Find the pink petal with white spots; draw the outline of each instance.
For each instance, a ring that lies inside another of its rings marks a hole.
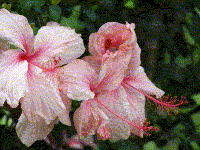
[[[27,119],[23,113],[22,113],[19,119],[16,127],[16,131],[19,138],[22,142],[24,144],[28,147],[32,145],[35,141],[39,140],[43,140],[52,130],[57,119],[53,120],[48,124],[47,125],[44,119],[44,118],[38,116],[36,122],[31,122]]]
[[[134,122],[137,117],[138,117],[136,112],[140,110],[134,110],[132,107],[134,106],[129,102],[128,98],[130,98],[127,94],[125,89],[121,86],[120,87],[111,92],[100,93],[97,97],[98,100],[104,105],[114,112],[127,120],[132,121]],[[121,139],[128,139],[131,133],[131,127],[129,124],[122,120],[118,117],[110,112],[103,106],[99,104],[99,108],[107,115],[110,120],[109,124],[105,125],[108,130],[110,134],[110,139],[115,142]],[[139,109],[141,108],[137,108],[137,106],[136,104],[135,109]]]
[[[94,97],[94,92],[91,91],[90,86],[90,81],[91,83],[93,79],[93,75],[95,75],[95,71],[90,67],[88,63],[82,60],[77,59],[71,63],[70,63],[67,65],[60,68],[59,67],[60,73],[60,83],[59,88],[65,91],[66,92],[68,97],[72,99],[81,100],[86,100],[90,99]]]
[[[99,84],[97,88],[99,90],[97,91],[111,90],[109,91],[116,89],[121,83],[125,75],[125,72],[128,67],[129,62],[132,54],[130,50],[125,53],[120,53],[116,52],[115,54],[111,54],[111,56],[107,56],[109,57],[105,60],[105,63],[101,66],[101,70],[99,74],[98,79]]]
[[[27,88],[27,77],[28,63],[29,62],[20,60],[19,57],[21,54],[22,53],[15,50],[8,50],[1,54],[0,55],[1,59],[0,60],[0,95],[0,103],[1,107],[4,103],[6,99],[8,103],[11,107],[17,107],[19,102],[20,98],[25,96]]]
[[[58,88],[58,83],[56,73],[52,72],[43,72],[43,70],[35,66],[30,64],[29,67],[27,78],[28,78],[28,90],[26,95],[27,96],[23,98],[21,107],[22,107],[24,113],[31,122],[33,122],[37,121],[37,119],[36,115],[38,115],[43,118],[44,118],[47,124],[48,124],[57,117],[63,124],[70,125],[71,123],[69,118],[68,115],[69,112],[67,111],[65,106],[61,99],[60,94]]]
[[[164,91],[163,91],[155,86],[149,79],[144,71],[143,67],[139,66],[137,70],[132,72],[130,75],[130,79],[126,81],[126,82],[139,90],[146,92],[147,94],[154,95],[158,98],[162,97],[164,95]]]
[[[35,52],[33,60],[30,62],[42,68],[46,68],[50,69],[61,66],[70,62],[81,56],[84,53],[85,49],[83,42],[83,41],[80,34],[75,33],[75,30],[68,28],[70,27],[65,27],[56,25],[53,25],[49,26],[45,26],[41,28],[35,38],[34,42],[34,46]]]
[[[0,24],[0,38],[4,37],[3,38],[10,41],[10,42],[19,48],[29,53],[32,49],[33,35],[33,31],[29,24],[27,20],[24,16],[11,13],[7,10],[3,8],[1,9],[0,10],[0,19],[1,17]]]
[[[108,125],[109,120],[105,113],[100,109],[99,110],[98,105],[95,100],[87,100],[89,101],[84,101],[82,102],[80,107],[76,110],[73,117],[74,123],[76,130],[80,136],[88,137],[86,136],[91,135],[97,134],[96,133],[96,132],[99,128],[104,127],[107,123]]]

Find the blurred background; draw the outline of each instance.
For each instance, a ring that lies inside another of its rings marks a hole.
[[[145,136],[144,138],[140,138],[133,135],[127,140],[121,140],[115,143],[109,140],[105,141],[95,140],[98,149],[102,150],[106,149],[121,150],[137,149],[142,150],[180,150],[200,150],[200,136],[200,66],[200,2],[196,0],[180,0],[176,1],[170,0],[153,0],[148,3],[142,0],[89,0],[85,1],[77,0],[17,0],[6,0],[0,2],[0,7],[8,9],[10,12],[26,16],[36,35],[39,28],[50,21],[55,21],[64,26],[68,26],[75,28],[76,32],[81,33],[86,49],[88,46],[89,35],[97,31],[105,22],[117,22],[125,24],[126,20],[130,23],[135,23],[136,27],[135,29],[139,45],[142,50],[141,58],[142,64],[149,78],[160,88],[172,97],[176,96],[180,100],[182,95],[190,103],[182,105],[175,113],[170,113],[164,112],[162,115],[155,105],[147,101],[146,106],[146,115],[152,126],[158,127],[159,132],[152,132],[150,136]],[[69,127],[59,123],[55,125],[54,130],[49,134],[50,144],[48,144],[44,141],[38,141],[28,148],[23,145],[18,138],[15,131],[15,126],[21,113],[20,106],[12,110],[6,103],[5,106],[0,108],[0,146],[2,150],[19,149],[27,150],[42,149],[46,150],[57,149],[70,149],[63,137],[68,138],[77,133],[73,127]],[[75,109],[79,107],[80,103],[73,101],[72,108],[70,114],[72,117]],[[88,146],[84,146],[84,149],[93,149]],[[83,56],[89,55],[87,50]]]

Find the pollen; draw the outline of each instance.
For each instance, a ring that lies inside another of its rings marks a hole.
[[[57,67],[61,66],[61,62],[60,64],[61,58],[59,57],[54,57],[56,56],[53,57],[48,59],[42,66],[43,68],[54,69],[56,67]]]

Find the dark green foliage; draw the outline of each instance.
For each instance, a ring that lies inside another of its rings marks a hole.
[[[100,141],[96,140],[99,149],[103,150],[106,149],[129,150],[134,149],[159,149],[164,150],[177,149],[191,149],[196,150],[200,149],[200,114],[199,110],[200,106],[200,6],[199,2],[193,0],[189,1],[183,0],[179,1],[161,0],[154,0],[154,3],[146,3],[146,1],[132,0],[93,0],[83,1],[75,0],[67,1],[63,0],[59,1],[51,0],[4,0],[0,5],[14,13],[18,13],[27,17],[30,24],[36,34],[40,27],[44,26],[48,21],[55,21],[65,26],[69,26],[82,34],[86,49],[88,46],[89,35],[94,32],[97,32],[100,26],[107,22],[114,22],[125,23],[125,21],[136,24],[136,29],[137,39],[142,51],[141,58],[143,67],[151,80],[160,88],[172,96],[185,97],[189,103],[182,106],[178,110],[178,115],[173,114],[171,115],[165,112],[162,114],[157,110],[155,105],[150,102],[146,102],[146,115],[152,126],[158,127],[159,131],[151,133],[149,137],[145,136],[143,139],[133,136],[126,140],[121,140],[115,143],[108,141]],[[43,149],[48,150],[53,149],[44,141],[36,141],[30,148],[26,148],[17,137],[14,127],[18,119],[21,112],[20,107],[16,109],[4,108],[0,107],[0,121],[1,145],[0,149],[19,149],[26,150]],[[51,134],[53,140],[58,148],[62,146],[62,137],[61,133],[65,128],[67,131],[67,136],[70,137],[76,133],[74,127],[65,126],[60,123],[55,126]],[[73,101],[70,116],[72,121],[74,110],[80,106],[79,102]],[[87,49],[82,57],[89,55]],[[9,125],[8,122],[9,117],[12,121]],[[66,145],[62,149],[69,149]],[[9,113],[5,113],[6,109]],[[89,150],[89,147],[84,148]]]

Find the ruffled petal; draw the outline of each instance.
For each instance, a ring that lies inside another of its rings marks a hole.
[[[54,24],[55,25],[46,26],[42,27],[38,32],[38,33],[35,38],[34,45],[35,52],[33,55],[33,59],[30,61],[34,64],[41,67],[42,68],[53,68],[61,66],[70,62],[81,56],[84,53],[85,49],[83,42],[83,41],[80,34],[75,33],[75,30],[72,29],[68,27],[59,26]]]
[[[87,100],[93,98],[95,94],[91,91],[90,86],[90,81],[91,83],[94,78],[95,74],[95,71],[90,67],[88,63],[82,60],[76,60],[71,63],[67,65],[60,68],[59,67],[60,83],[59,88],[63,90],[67,95],[69,98],[79,100]]]
[[[59,23],[51,21],[52,22],[49,22],[45,25],[48,26],[61,26]]]
[[[32,145],[35,141],[39,140],[43,140],[52,130],[57,119],[54,120],[49,123],[51,124],[46,124],[45,120],[41,117],[38,117],[36,121],[37,122],[31,122],[27,119],[23,113],[22,113],[19,119],[16,127],[16,131],[19,138],[22,142],[24,144],[28,147]]]
[[[140,64],[140,54],[141,50],[138,47],[136,35],[134,30],[135,26],[134,24],[129,24],[127,23],[126,25],[115,22],[109,22],[101,26],[101,27],[98,32],[91,35],[90,38],[89,44],[89,48],[91,47],[90,51],[92,55],[101,56],[102,60],[101,65],[101,70],[99,74],[99,78],[98,80],[99,84],[98,88],[99,92],[105,90],[113,90],[118,87],[121,83],[124,77],[127,73],[128,67],[134,69],[134,67],[136,68],[133,64],[135,63],[136,67]]]
[[[101,67],[103,62],[102,61],[102,57],[100,56],[101,57],[95,56],[86,56],[81,59],[85,61],[86,61],[95,72],[97,74],[99,74],[101,70]]]
[[[121,85],[120,87],[113,91],[109,93],[110,92],[100,93],[97,97],[97,98],[103,105],[107,106],[110,110],[124,118],[125,119],[134,122],[136,117],[137,117],[137,111],[135,114],[135,110],[131,107],[133,107],[128,100],[128,98],[130,98],[127,94],[125,90]],[[110,134],[110,139],[115,142],[121,139],[126,139],[130,136],[132,127],[126,122],[121,119],[112,113],[108,111],[105,107],[100,104],[99,103],[99,108],[107,115],[110,120],[109,124],[105,125],[108,130]],[[135,106],[135,109],[137,109],[137,106]]]
[[[105,37],[103,36],[101,35],[103,34],[93,33],[89,36],[89,49],[88,49],[91,55],[96,56],[102,56],[105,52]]]
[[[125,72],[128,67],[129,62],[132,54],[131,50],[129,50],[123,53],[117,52],[116,53],[110,56],[106,59],[104,64],[102,65],[101,70],[99,74],[98,80],[99,84],[97,88],[99,92],[102,91],[107,90],[111,90],[109,91],[116,89],[121,83],[125,75]]]
[[[5,9],[3,8],[4,9],[0,9],[0,16],[1,20],[0,21],[0,37],[4,37],[3,38],[8,40],[13,44],[24,51],[30,52],[32,50],[33,36],[33,31],[29,24],[27,20],[24,16],[11,13]]]
[[[66,118],[68,119],[67,123],[68,122],[70,123],[67,125],[71,125],[69,114],[69,113],[71,109],[72,100],[67,97],[67,93],[66,95],[65,92],[63,90],[59,90],[62,101],[65,106],[66,110],[67,113],[63,114],[63,118],[67,117]]]
[[[144,126],[144,122],[146,118],[145,117],[145,96],[134,89],[126,85],[123,85],[124,90],[125,89],[127,97],[127,101],[129,102],[131,113],[130,117],[132,121],[135,125],[139,127],[143,127]],[[130,128],[132,128],[131,132],[141,137],[143,137],[144,130],[143,132],[143,130],[133,126]]]
[[[27,78],[28,62],[26,61],[22,61],[18,58],[21,54],[21,53],[15,50],[9,50],[7,51],[6,51],[0,55],[0,99],[0,103],[1,107],[4,103],[6,99],[8,103],[11,107],[17,107],[19,102],[20,98],[25,96],[27,88]]]
[[[97,104],[96,101],[92,100],[87,100],[89,101],[84,101],[82,102],[80,107],[75,111],[73,118],[74,122],[74,127],[75,125],[76,130],[80,136],[84,136],[86,137],[89,135],[94,135],[97,131],[99,127],[102,127],[108,124],[109,120],[105,113],[101,110],[99,109]]]
[[[63,124],[70,125],[70,120],[68,116],[69,111],[67,111],[65,106],[62,101],[60,95],[58,88],[57,73],[55,72],[43,72],[42,69],[30,64],[29,67],[27,78],[28,78],[28,89],[29,87],[26,97],[22,100],[22,104],[21,106],[23,110],[23,111],[29,120],[29,121],[33,122],[37,121],[36,119],[36,115],[38,115],[45,119],[46,123],[48,124],[57,117]]]
[[[132,24],[128,26],[126,25],[115,22],[109,22],[101,26],[97,33],[94,33],[90,35],[89,40],[89,51],[92,55],[96,56],[101,55],[101,56],[106,53],[106,50],[115,51],[119,48],[119,46],[126,42],[129,38],[129,40],[131,39],[135,44],[136,40],[136,36],[132,26]],[[131,48],[133,46],[132,44]]]
[[[140,64],[141,66],[141,57],[140,59],[141,50],[137,42],[137,39],[136,34],[134,30],[135,29],[135,25],[134,23],[128,24],[130,23],[126,22],[126,27],[131,30],[132,36],[132,37],[127,40],[120,48],[121,49],[127,48],[132,49],[132,55],[129,63],[128,68],[126,71],[126,76],[128,76],[131,69],[132,72],[136,70],[139,66]]]
[[[130,76],[131,74],[132,73],[137,70],[137,69],[141,64],[141,57],[140,59],[141,50],[138,44],[139,43],[135,43],[133,47],[132,54],[130,61],[128,65],[128,67],[125,74],[126,76]]]
[[[87,145],[92,147],[93,149],[97,149],[97,146],[94,142],[93,136],[90,136],[84,137],[81,139],[80,140],[78,133],[77,135],[73,135],[68,141],[68,145],[70,148],[79,149],[83,149],[83,145]]]
[[[126,79],[125,79],[127,83],[133,86],[139,90],[146,92],[147,94],[154,95],[158,98],[162,97],[164,95],[164,91],[163,91],[155,86],[149,79],[144,71],[143,67],[139,66],[141,67],[136,68],[138,69],[132,72],[128,72],[130,73],[130,78]]]

